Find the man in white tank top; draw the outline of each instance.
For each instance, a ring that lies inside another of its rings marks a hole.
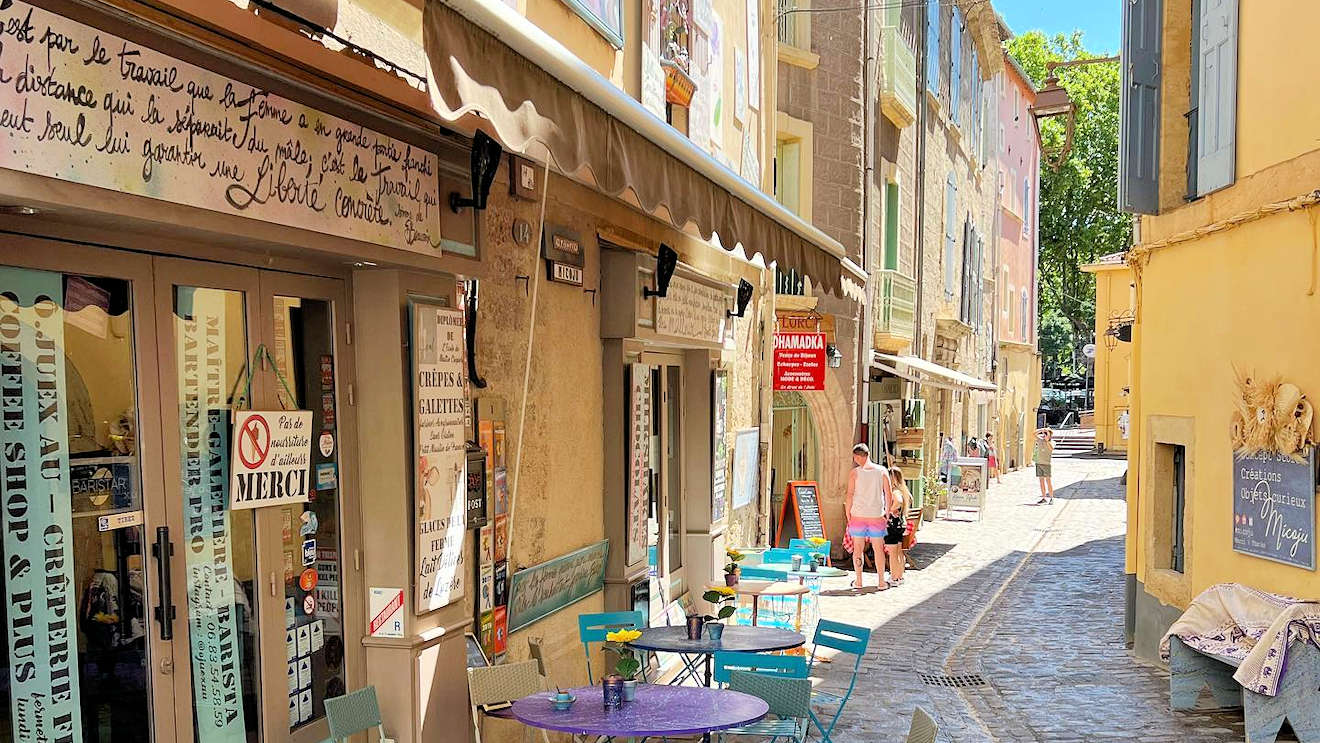
[[[892,493],[892,487],[887,470],[869,459],[869,446],[860,442],[853,449],[853,460],[856,466],[850,473],[845,501],[845,513],[847,521],[847,532],[853,543],[853,561],[856,573],[853,588],[862,588],[865,549],[867,540],[871,542],[879,569],[879,585],[882,591],[887,587],[884,580],[883,563],[884,548],[883,540],[887,532]]]

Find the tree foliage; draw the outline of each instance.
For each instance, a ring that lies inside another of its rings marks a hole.
[[[1130,244],[1131,220],[1117,208],[1120,71],[1117,63],[1101,63],[1056,70],[1061,84],[1067,91],[1076,108],[1073,142],[1070,154],[1056,171],[1043,161],[1041,166],[1039,231],[1040,247],[1039,278],[1039,311],[1043,361],[1048,381],[1076,371],[1081,346],[1094,340],[1095,278],[1079,268],[1103,255],[1125,250]],[[1036,30],[1012,38],[1005,47],[1039,89],[1045,83],[1047,62],[1099,57],[1084,48],[1082,32],[1048,37]],[[1042,136],[1046,150],[1063,142],[1065,129],[1058,117],[1042,122]],[[1067,322],[1061,327],[1055,317]]]

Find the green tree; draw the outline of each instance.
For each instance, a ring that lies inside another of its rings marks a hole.
[[[1079,270],[1081,266],[1109,253],[1127,250],[1131,235],[1131,219],[1117,209],[1120,72],[1118,63],[1100,63],[1056,70],[1061,85],[1067,90],[1076,110],[1072,151],[1056,170],[1044,161],[1041,165],[1039,233],[1040,244],[1039,293],[1042,353],[1047,380],[1055,380],[1069,372],[1081,346],[1093,339],[1095,310],[1094,277]],[[1040,31],[1029,31],[1010,40],[1005,47],[1039,89],[1045,83],[1047,62],[1100,57],[1084,49],[1082,32],[1048,37]],[[1064,141],[1065,127],[1058,118],[1043,121],[1041,135],[1046,149],[1056,148]],[[1046,347],[1046,321],[1056,313],[1067,325],[1050,327],[1051,341]],[[1067,331],[1068,339],[1059,337],[1060,331]]]

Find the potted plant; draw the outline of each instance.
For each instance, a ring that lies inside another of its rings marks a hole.
[[[719,622],[732,616],[736,611],[735,603],[737,598],[736,590],[729,586],[712,586],[703,595],[703,599],[717,607],[716,614],[708,625],[708,632],[711,639],[717,641],[721,640],[724,625]]]
[[[739,577],[739,564],[745,557],[744,553],[734,549],[728,549],[726,552],[726,562],[724,566],[724,575],[726,586],[733,586],[737,585]]]
[[[605,647],[616,656],[615,672],[623,681],[623,701],[630,702],[635,699],[636,683],[635,677],[641,665],[635,650],[628,644],[639,638],[642,634],[639,630],[631,629],[620,629],[607,633]]]
[[[819,566],[823,563],[825,556],[823,553],[817,552],[812,552],[810,555],[810,559],[808,563],[808,572],[816,572]]]

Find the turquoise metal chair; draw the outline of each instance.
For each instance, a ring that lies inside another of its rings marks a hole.
[[[848,688],[843,695],[816,690],[812,696],[812,706],[837,706],[832,713],[826,712],[819,717],[813,709],[810,714],[811,721],[815,723],[821,734],[822,743],[829,743],[831,734],[854,690],[860,668],[860,663],[868,647],[872,630],[868,628],[822,619],[818,623],[815,631],[809,669],[814,667],[819,648],[823,647],[854,656],[854,664]],[[822,721],[821,716],[830,718],[828,724]]]
[[[776,743],[781,739],[802,743],[806,739],[811,711],[811,681],[806,678],[795,678],[743,671],[732,671],[728,689],[752,695],[765,700],[769,707],[769,714],[774,715],[776,719],[765,719],[749,725],[728,729],[720,732],[720,740],[724,741],[729,736],[755,736],[768,737],[771,743]]]
[[[623,611],[615,612],[579,615],[579,636],[584,648],[589,683],[594,684],[597,680],[593,672],[591,661],[592,643],[605,643],[608,633],[621,629],[630,629],[641,630],[647,628],[647,621],[642,611]],[[646,679],[646,664],[644,660],[641,670],[644,682]]]
[[[740,579],[757,580],[784,581],[788,579],[787,567],[776,568],[771,566],[762,565],[760,566],[748,566],[740,568]]]
[[[830,553],[832,542],[827,541],[818,547],[811,544],[807,539],[791,539],[789,545],[789,550],[804,550],[808,555],[812,552],[819,552],[824,554],[828,557]]]
[[[807,660],[802,656],[761,654],[752,652],[730,651],[717,651],[713,656],[713,680],[721,685],[727,685],[731,680],[732,674],[739,671],[745,671],[788,678],[808,678]]]
[[[800,554],[804,555],[804,560],[807,559],[805,555],[809,554],[809,551],[795,551],[789,548],[772,548],[765,551],[762,556],[762,564],[776,563],[777,564],[784,564],[791,563],[794,554]]]
[[[358,733],[376,728],[380,739],[385,737],[374,686],[368,686],[342,696],[325,699],[324,703],[330,734],[329,740],[338,742]]]

